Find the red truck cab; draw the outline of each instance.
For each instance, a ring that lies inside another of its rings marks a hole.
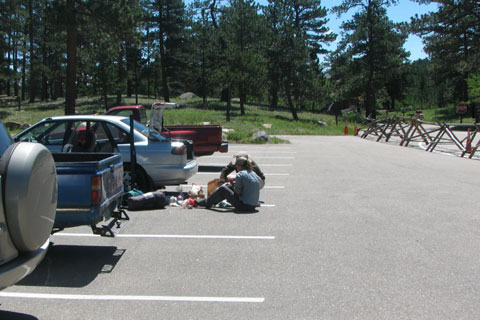
[[[223,140],[222,133],[222,127],[218,125],[181,125],[165,126],[163,123],[163,111],[168,108],[175,108],[179,106],[174,103],[157,102],[152,105],[151,119],[153,118],[155,124],[151,127],[172,140],[191,140],[193,143],[193,149],[195,156],[202,156],[211,155],[215,152],[228,152],[228,142]],[[133,115],[134,120],[147,124],[146,108],[142,105],[133,105],[131,106],[118,106],[110,108],[106,113],[108,115],[128,116]]]

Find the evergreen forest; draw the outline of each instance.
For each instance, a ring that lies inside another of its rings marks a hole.
[[[168,101],[186,92],[194,92],[206,105],[211,97],[224,101],[226,121],[230,121],[231,100],[237,99],[242,115],[246,103],[260,103],[272,110],[284,107],[296,121],[301,110],[334,112],[354,105],[366,116],[375,118],[378,110],[417,109],[480,102],[480,2],[476,0],[413,0],[419,3],[437,3],[437,10],[424,15],[413,15],[408,23],[394,23],[387,15],[387,8],[397,4],[397,0],[342,0],[328,11],[319,0],[193,0],[2,0],[0,4],[0,96],[15,96],[24,102],[65,100],[65,114],[74,114],[78,97],[100,97],[105,108],[110,107],[111,96],[119,105],[123,97],[147,96]],[[403,46],[410,33],[422,38],[428,58],[412,61]],[[326,25],[333,16],[342,17],[348,13],[352,15],[342,23],[340,34],[334,34]]]

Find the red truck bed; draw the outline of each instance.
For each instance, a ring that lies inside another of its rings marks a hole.
[[[195,156],[202,156],[211,155],[215,152],[228,152],[228,142],[223,140],[222,133],[222,127],[219,125],[175,125],[171,126],[163,126],[162,134],[174,140],[191,140],[193,143],[193,148]],[[135,120],[146,124],[146,108],[142,105],[135,105],[133,106],[124,106],[112,107],[105,113],[108,115],[115,115],[128,116],[133,115]]]

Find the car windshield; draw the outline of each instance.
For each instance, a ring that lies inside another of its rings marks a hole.
[[[145,125],[134,120],[134,129],[139,132],[146,137],[151,140],[159,141],[163,141],[167,140],[165,137],[154,130],[149,130],[149,128]],[[130,126],[130,119],[128,118],[127,118],[120,120],[124,123],[129,126]]]

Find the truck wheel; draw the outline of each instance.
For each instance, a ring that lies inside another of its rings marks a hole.
[[[152,190],[152,184],[150,179],[146,173],[141,167],[137,166],[136,167],[135,173],[136,187],[143,192],[147,192]],[[131,171],[129,162],[128,164],[124,164],[124,178],[125,190],[131,190],[134,186],[132,183]]]

